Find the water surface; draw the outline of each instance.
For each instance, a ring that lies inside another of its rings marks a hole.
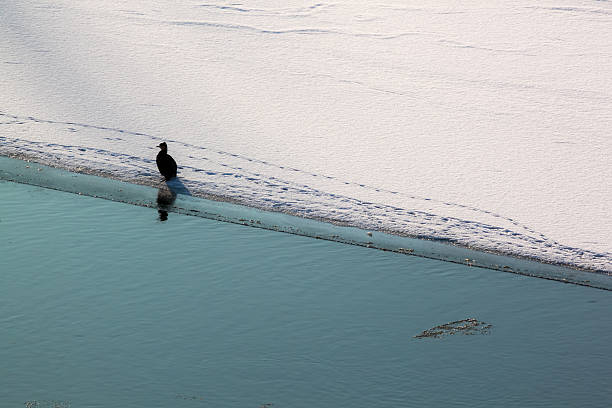
[[[610,292],[494,271],[380,251],[171,213],[167,222],[160,222],[156,210],[14,183],[0,182],[0,341],[0,407],[22,407],[27,401],[57,401],[73,407],[264,407],[400,407],[423,406],[517,407],[608,406],[610,394],[609,315],[612,305]],[[472,316],[493,325],[489,335],[456,335],[438,339],[413,337],[430,327]]]

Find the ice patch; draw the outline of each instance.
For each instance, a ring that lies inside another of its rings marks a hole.
[[[610,3],[545,0],[535,6],[526,0],[503,4],[384,0],[377,2],[270,1],[246,4],[212,0],[174,2],[170,8],[158,2],[90,1],[23,0],[4,4],[0,18],[0,90],[0,154],[26,158],[66,169],[154,186],[160,183],[154,160],[160,140],[168,142],[186,189],[194,195],[238,202],[254,207],[407,236],[418,237],[604,272],[612,270],[611,197],[612,60]]]

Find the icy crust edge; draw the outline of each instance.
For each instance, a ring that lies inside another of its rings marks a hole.
[[[299,217],[284,213],[267,211],[224,201],[219,201],[187,195],[180,180],[171,181],[165,184],[152,179],[150,185],[136,184],[95,175],[76,173],[28,161],[0,156],[0,180],[27,184],[135,205],[271,230],[403,254],[428,258],[507,272],[607,290],[612,290],[612,276],[609,272],[572,268],[567,266],[552,264],[476,250],[445,242],[428,239],[405,237]],[[154,187],[155,183],[162,186]]]
[[[396,192],[268,162],[234,153],[178,141],[171,141],[177,152],[190,159],[187,165],[180,166],[180,180],[191,194],[203,198],[234,203],[267,211],[280,212],[300,217],[399,236],[442,241],[467,248],[583,270],[612,274],[612,253],[565,245],[511,218],[484,209]],[[95,175],[136,184],[159,187],[159,177],[152,157],[153,145],[162,140],[158,137],[124,130],[70,122],[60,122],[4,114],[0,112],[0,116],[8,117],[20,124],[77,126],[113,142],[111,149],[88,147],[91,142],[96,146],[100,140],[84,140],[82,145],[30,141],[0,136],[0,155],[31,161],[74,172]],[[361,194],[375,192],[382,197],[374,201],[357,198]],[[122,138],[108,138],[109,133],[130,134],[129,146]],[[132,146],[149,146],[148,153],[131,151]],[[401,196],[401,205],[397,205],[397,193]],[[201,157],[192,156],[191,151],[197,151]],[[122,139],[123,147],[116,145]],[[130,153],[118,153],[123,150]]]

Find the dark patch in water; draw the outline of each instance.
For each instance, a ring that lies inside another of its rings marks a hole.
[[[189,400],[198,401],[202,401],[205,399],[201,396],[190,395],[182,394],[176,394],[176,398],[178,399]]]
[[[453,335],[458,333],[466,335],[472,335],[479,334],[484,335],[489,334],[492,325],[485,322],[481,322],[474,318],[469,318],[461,320],[446,323],[424,331],[413,337],[418,338],[440,338],[446,336]]]
[[[24,402],[25,408],[71,408],[71,401],[46,400],[32,400]]]

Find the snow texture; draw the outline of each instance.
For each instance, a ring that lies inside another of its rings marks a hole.
[[[349,0],[316,3],[302,0],[230,2],[138,0],[129,1],[3,0],[0,15],[0,154],[31,158],[55,166],[151,185],[161,182],[155,166],[156,145],[165,140],[179,165],[179,176],[192,195],[214,196],[251,206],[402,235],[444,240],[464,246],[612,273],[612,177],[610,133],[612,129],[612,2],[570,0],[483,2],[382,0],[378,2]]]

